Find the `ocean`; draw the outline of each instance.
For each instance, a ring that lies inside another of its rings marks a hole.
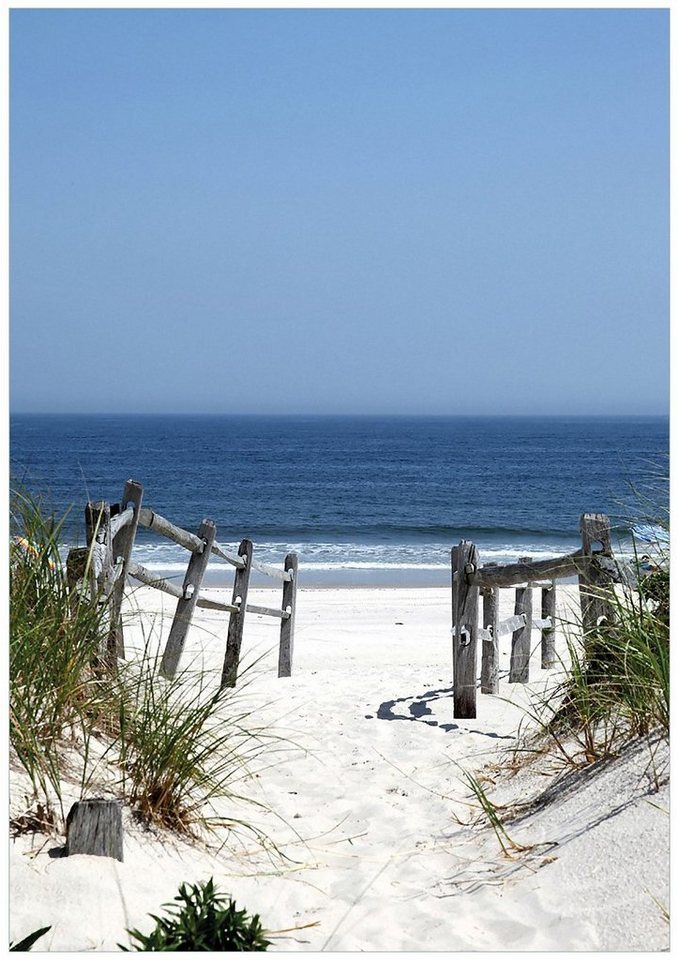
[[[217,541],[233,552],[242,538],[253,540],[257,559],[278,565],[289,550],[299,554],[300,585],[447,586],[451,548],[463,538],[476,542],[482,562],[509,562],[525,555],[538,559],[578,548],[580,516],[584,512],[603,512],[611,516],[619,550],[629,550],[631,521],[666,506],[661,478],[668,476],[668,418],[490,417],[429,417],[13,415],[10,426],[11,482],[42,498],[45,509],[59,516],[70,510],[62,532],[63,550],[85,542],[84,509],[87,500],[118,501],[128,477],[144,485],[144,504],[184,528],[195,532],[204,516],[217,522]],[[133,559],[159,574],[182,580],[188,557],[183,548],[140,528]],[[233,569],[215,560],[208,569],[208,584],[231,585]]]

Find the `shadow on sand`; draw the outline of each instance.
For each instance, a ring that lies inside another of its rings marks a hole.
[[[457,731],[461,733],[476,733],[494,739],[501,739],[512,740],[516,738],[512,735],[502,735],[491,731],[474,729],[470,730],[460,728],[457,723],[442,723],[433,718],[433,711],[430,705],[440,700],[450,700],[453,694],[453,686],[436,690],[430,690],[418,695],[403,697],[383,702],[379,707],[376,715],[376,719],[392,721],[397,720],[420,722],[446,732]],[[372,715],[366,717],[371,719]]]

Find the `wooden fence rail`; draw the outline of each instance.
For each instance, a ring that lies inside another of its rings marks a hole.
[[[555,667],[556,581],[568,577],[578,577],[584,636],[613,622],[613,606],[609,597],[610,585],[622,578],[612,552],[609,519],[603,514],[583,514],[580,519],[581,549],[565,556],[536,561],[526,557],[513,564],[479,566],[477,546],[469,541],[462,541],[451,550],[452,572],[452,593],[454,708],[454,718],[476,718],[476,651],[478,640],[482,645],[480,683],[481,693],[497,694],[499,689],[499,637],[512,634],[509,683],[527,683],[529,679],[532,630],[536,628],[541,631],[541,665],[544,670]],[[500,588],[515,587],[515,614],[500,623],[498,617]],[[536,587],[541,590],[540,618],[533,616],[533,591]],[[482,627],[478,625],[478,596],[483,598]]]
[[[88,547],[71,550],[67,559],[67,571],[71,590],[84,581],[94,601],[107,605],[109,626],[101,659],[113,667],[117,659],[125,656],[121,607],[127,576],[176,598],[177,606],[161,661],[161,673],[168,678],[175,677],[196,606],[229,613],[228,633],[221,684],[231,686],[236,684],[246,612],[280,619],[280,633],[278,677],[291,676],[298,564],[296,554],[288,553],[281,568],[254,560],[254,546],[250,540],[242,540],[237,554],[228,553],[216,540],[216,524],[210,519],[203,520],[196,534],[183,529],[142,504],[143,486],[130,479],[125,485],[120,503],[114,504],[102,501],[87,504],[85,512]],[[130,558],[139,525],[173,541],[187,550],[190,555],[182,587],[156,575]],[[203,579],[212,554],[235,567],[232,603],[225,603],[200,596]],[[250,575],[253,570],[283,582],[282,601],[280,609],[247,603]]]
[[[192,552],[203,552],[204,546],[200,538],[176,526],[147,507],[140,511],[139,521],[141,525],[165,536]],[[255,560],[251,558],[250,567],[267,576],[287,581],[292,579],[288,571]],[[238,569],[244,569],[247,563],[241,556],[232,554],[227,551],[214,541],[211,546],[211,552]]]

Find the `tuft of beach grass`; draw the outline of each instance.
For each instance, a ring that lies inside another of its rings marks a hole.
[[[58,547],[64,520],[44,515],[40,501],[18,490],[12,500],[12,525],[16,535],[10,546],[10,742],[13,761],[28,774],[33,790],[33,801],[42,823],[54,823],[52,810],[55,800],[63,820],[64,783],[79,783],[81,798],[100,788],[120,797],[145,821],[183,834],[217,826],[250,830],[265,843],[266,838],[235,810],[244,799],[235,786],[252,776],[252,768],[273,745],[280,747],[280,737],[272,737],[243,705],[243,682],[236,689],[216,687],[217,678],[186,669],[171,681],[161,676],[159,654],[148,637],[138,657],[111,666],[100,657],[109,627],[104,605],[84,591],[71,593]],[[231,802],[233,818],[214,813],[216,800]]]

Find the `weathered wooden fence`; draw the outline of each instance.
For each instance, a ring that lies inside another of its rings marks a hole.
[[[568,555],[537,561],[527,557],[508,565],[488,564],[480,567],[477,546],[468,540],[452,548],[452,601],[454,718],[476,718],[477,666],[478,640],[482,641],[480,693],[497,693],[499,688],[499,637],[512,634],[509,682],[528,683],[532,633],[535,628],[541,629],[541,666],[548,669],[555,666],[556,582],[564,578],[578,576],[584,634],[614,620],[613,607],[606,592],[619,577],[612,550],[609,518],[601,514],[583,514],[580,520],[582,549]],[[500,622],[498,618],[500,588],[515,587],[514,616]],[[540,617],[535,617],[533,611],[533,591],[536,587],[541,591]],[[479,597],[482,597],[482,627],[479,626]]]
[[[196,606],[230,613],[221,681],[221,686],[234,686],[237,678],[246,612],[277,618],[281,621],[278,666],[278,677],[291,677],[292,664],[298,564],[296,554],[289,552],[280,568],[254,560],[254,545],[248,538],[241,542],[237,554],[228,553],[216,540],[216,524],[210,519],[203,520],[196,534],[184,530],[143,505],[143,487],[130,479],[125,485],[120,503],[114,504],[102,501],[88,503],[85,512],[88,547],[71,550],[67,559],[68,578],[72,589],[83,577],[91,594],[98,602],[107,604],[109,628],[101,658],[112,665],[125,654],[121,608],[127,576],[177,598],[176,609],[161,661],[161,672],[167,679],[175,676]],[[191,554],[181,587],[157,576],[131,559],[137,530],[140,525],[184,547]],[[220,558],[235,568],[231,604],[200,596],[201,586],[211,556]],[[253,570],[283,582],[281,608],[262,607],[247,602],[251,574]]]

